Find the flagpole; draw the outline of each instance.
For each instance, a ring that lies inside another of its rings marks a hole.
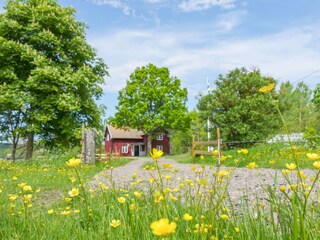
[[[209,117],[207,119],[207,138],[209,142],[211,140],[210,125],[211,125]],[[209,95],[210,91],[209,80],[207,76],[207,91]],[[208,152],[210,152],[211,148],[212,147],[208,145]]]

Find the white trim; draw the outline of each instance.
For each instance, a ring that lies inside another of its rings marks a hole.
[[[156,149],[158,150],[162,150],[163,152],[163,145],[156,145]]]
[[[157,140],[163,140],[163,133],[159,133],[161,134],[157,134],[156,139]]]
[[[122,145],[121,148],[121,153],[128,153],[128,145]]]

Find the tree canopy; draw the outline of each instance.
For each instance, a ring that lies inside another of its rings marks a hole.
[[[188,113],[186,105],[187,97],[187,91],[185,88],[181,88],[180,81],[178,78],[170,76],[168,68],[163,67],[159,68],[152,64],[147,65],[136,69],[130,76],[125,88],[119,91],[117,110],[114,117],[110,118],[111,123],[120,127],[125,126],[136,128],[145,132],[148,136],[152,136],[155,134],[165,130],[178,129],[188,129],[190,125],[190,118],[187,113]]]
[[[245,68],[237,68],[227,73],[226,76],[220,75],[215,82],[216,88],[208,94],[200,96],[197,107],[203,119],[210,119],[214,126],[221,128],[221,136],[224,141],[251,141],[264,139],[278,127],[278,122],[276,110],[274,106],[273,101],[268,94],[259,93],[259,88],[276,82],[273,78],[261,75],[260,71],[256,69],[249,71]],[[275,95],[275,91],[270,92]]]
[[[102,108],[96,105],[95,100],[100,98],[102,94],[101,86],[104,82],[103,78],[107,73],[107,68],[102,59],[98,58],[94,49],[86,42],[85,25],[75,19],[75,11],[72,7],[63,8],[54,0],[8,0],[4,8],[5,12],[0,15],[0,114],[3,120],[0,124],[5,125],[8,114],[15,114],[20,122],[19,127],[13,130],[13,134],[20,134],[32,142],[35,133],[48,147],[63,146],[71,146],[79,143],[81,124],[85,122],[88,126],[95,127],[99,126]]]

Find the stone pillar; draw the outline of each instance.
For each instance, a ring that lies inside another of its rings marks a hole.
[[[93,130],[85,130],[84,133],[84,163],[89,164],[95,164],[95,160],[96,148],[95,144],[96,132]]]

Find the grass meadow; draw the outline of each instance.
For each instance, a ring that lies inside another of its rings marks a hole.
[[[134,172],[129,183],[121,187],[112,180],[113,169],[134,159],[129,159],[107,162],[98,162],[94,165],[85,165],[75,158],[77,150],[62,155],[48,156],[43,159],[36,159],[29,162],[20,161],[14,162],[0,160],[0,211],[0,239],[178,239],[320,239],[320,211],[318,191],[319,187],[320,152],[300,146],[291,147],[281,144],[261,144],[248,149],[240,149],[223,152],[223,166],[229,166],[231,170],[218,168],[216,155],[196,158],[197,165],[191,165],[194,175],[187,179],[177,178],[171,185],[170,181],[178,170],[173,168],[171,164],[161,164],[161,152],[153,151],[152,167],[145,167],[152,177],[141,179]],[[230,200],[227,190],[233,167],[246,167],[254,171],[257,167],[282,169],[282,173],[286,180],[286,184],[281,186],[275,183],[265,187],[266,195],[262,202],[260,198],[252,200],[246,195],[236,204]],[[94,179],[95,175],[102,170],[106,171],[105,176],[108,182],[100,182],[96,188],[90,188],[87,181]],[[191,163],[190,155],[171,156],[181,163]],[[314,176],[308,176],[303,173],[302,168],[314,168]],[[208,165],[215,167],[210,168],[204,167]]]

